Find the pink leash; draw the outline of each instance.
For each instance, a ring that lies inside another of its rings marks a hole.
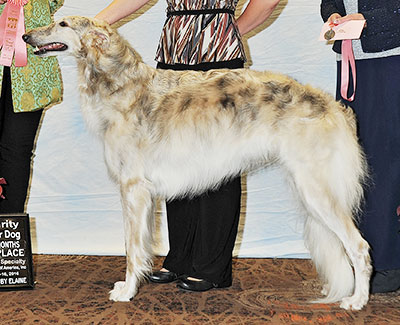
[[[342,46],[341,50],[342,54],[341,75],[341,94],[342,98],[348,101],[353,101],[355,96],[356,84],[356,75],[355,60],[352,45],[352,40],[348,39],[342,41]],[[352,71],[353,85],[353,94],[347,99],[347,95],[349,84],[349,63]]]

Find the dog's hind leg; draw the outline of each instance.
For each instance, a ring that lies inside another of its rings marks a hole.
[[[357,310],[362,308],[368,302],[369,288],[369,279],[371,272],[368,244],[361,236],[353,221],[351,209],[343,209],[335,198],[335,194],[319,183],[322,179],[320,174],[317,181],[311,172],[310,176],[300,181],[296,179],[296,186],[299,191],[309,215],[305,224],[305,241],[318,271],[324,283],[324,293],[328,296],[322,302],[332,302],[342,300],[341,307],[347,309],[351,308]]]
[[[125,281],[116,282],[113,289],[110,292],[110,300],[117,301],[129,301],[137,292],[141,280],[151,271],[152,263],[152,234],[154,211],[154,201],[150,192],[146,186],[144,186],[142,181],[138,180],[133,180],[121,185],[121,197],[123,213],[125,237],[126,259],[127,264]]]
[[[298,141],[297,146],[291,146],[291,157],[282,161],[293,178],[295,187],[308,214],[305,226],[305,240],[318,272],[324,283],[324,292],[328,296],[321,302],[328,302],[341,301],[341,308],[359,310],[367,303],[369,296],[369,281],[371,270],[368,244],[361,236],[353,221],[353,214],[359,206],[362,195],[362,180],[365,174],[365,163],[357,143],[350,137],[343,137],[346,141],[338,140],[341,134],[335,134],[333,142],[324,143],[322,135],[318,141],[313,140],[309,146],[304,139]],[[337,141],[341,141],[338,146]]]

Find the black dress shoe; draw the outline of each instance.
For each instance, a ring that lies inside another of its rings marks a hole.
[[[376,271],[373,275],[371,279],[371,293],[383,293],[397,291],[400,287],[400,269],[395,269],[391,270],[381,271]]]
[[[178,275],[176,273],[168,271],[169,272],[160,271],[156,271],[151,275],[149,276],[149,280],[154,283],[168,283],[176,281],[178,279]]]
[[[186,276],[182,276],[179,280],[177,284],[177,287],[184,290],[188,291],[192,291],[199,292],[206,291],[216,287],[218,286],[208,281],[203,279],[199,281],[191,280]]]

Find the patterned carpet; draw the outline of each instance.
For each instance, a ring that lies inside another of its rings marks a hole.
[[[340,309],[337,305],[309,304],[308,301],[318,297],[320,289],[315,272],[309,260],[287,259],[234,259],[234,282],[231,288],[213,290],[201,293],[189,293],[178,290],[174,284],[157,285],[144,282],[134,300],[128,303],[114,303],[109,301],[107,292],[112,288],[113,282],[123,279],[125,262],[123,257],[34,255],[34,263],[37,284],[34,290],[0,292],[0,324],[139,324],[143,325],[160,324],[300,324],[400,324],[400,298],[398,293],[373,295],[367,306],[361,312],[351,312]],[[160,266],[162,259],[158,257],[155,261],[155,269]]]

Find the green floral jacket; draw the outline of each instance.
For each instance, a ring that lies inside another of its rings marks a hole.
[[[31,46],[28,46],[28,64],[24,67],[15,67],[13,62],[11,69],[12,91],[13,104],[15,112],[26,112],[46,108],[57,103],[61,102],[63,89],[62,86],[61,72],[56,57],[41,58],[34,55]],[[50,24],[53,20],[52,16],[62,5],[65,0],[31,0],[24,6],[25,26],[26,30]],[[2,81],[4,67],[0,66],[0,76]],[[0,7],[0,13],[3,11],[5,4]],[[1,93],[1,83],[0,81],[0,95]]]

